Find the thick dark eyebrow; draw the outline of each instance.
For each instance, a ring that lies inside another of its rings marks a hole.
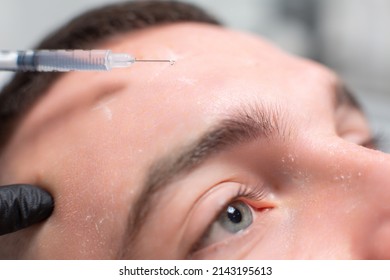
[[[222,151],[239,144],[250,142],[259,139],[284,138],[287,134],[286,127],[283,120],[281,110],[275,107],[259,105],[245,106],[238,109],[233,113],[225,117],[194,141],[159,159],[152,164],[147,176],[144,187],[149,193],[153,193],[165,185],[196,168],[208,159]]]
[[[336,91],[335,102],[335,106],[336,108],[342,106],[342,105],[346,105],[359,111],[363,112],[363,109],[361,105],[352,93],[348,87],[340,83],[337,87]]]
[[[260,139],[270,140],[275,139],[284,139],[290,136],[291,132],[291,126],[287,123],[283,113],[279,107],[271,105],[255,104],[257,105],[243,106],[228,115],[224,117],[204,133],[197,139],[175,150],[155,161],[150,167],[147,173],[145,182],[142,188],[142,192],[133,208],[138,210],[129,218],[129,232],[134,233],[138,231],[146,217],[151,205],[152,197],[158,193],[175,180],[188,173],[194,170],[207,160],[221,152],[242,143],[246,143]]]

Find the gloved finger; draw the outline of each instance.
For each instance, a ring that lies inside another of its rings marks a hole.
[[[14,185],[0,186],[0,235],[2,235],[13,232],[28,227],[45,219],[51,215],[54,208],[54,201],[51,195],[46,191],[34,185],[22,184],[16,184]]]

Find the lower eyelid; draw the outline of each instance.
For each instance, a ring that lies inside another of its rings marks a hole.
[[[345,131],[339,134],[341,138],[347,141],[358,144],[363,142],[367,141],[368,138],[371,138],[371,134],[370,134],[369,130],[364,131],[362,130],[355,130],[355,129],[353,130]]]
[[[258,217],[259,213],[255,209],[251,209],[253,218],[254,216],[253,224],[247,228],[235,234],[233,234],[229,237],[220,242],[211,245],[201,249],[199,251],[191,252],[188,257],[188,259],[210,259],[213,254],[221,254],[222,251],[228,247],[234,242],[235,246],[242,247],[240,244],[241,242],[244,246],[252,241],[252,240],[249,236],[255,231],[258,238],[262,238],[263,234],[258,234],[262,228],[257,228],[259,227],[258,223],[260,222]],[[259,211],[267,211],[271,210],[271,208],[267,208]],[[224,254],[216,257],[216,259],[223,258]],[[260,226],[264,227],[264,224]],[[250,240],[246,239],[250,238]]]
[[[237,235],[229,237],[222,241],[211,245],[201,249],[197,251],[194,251],[189,254],[188,259],[202,259],[204,258],[211,253],[214,253],[221,250],[225,247],[229,246],[230,241],[234,238],[237,242],[240,242],[236,239],[241,239],[245,238],[249,231],[248,230],[244,230]]]

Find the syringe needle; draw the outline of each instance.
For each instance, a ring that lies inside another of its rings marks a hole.
[[[175,62],[174,60],[162,59],[135,59],[135,62],[167,62],[171,64],[172,66]]]

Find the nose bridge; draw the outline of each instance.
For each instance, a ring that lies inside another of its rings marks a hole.
[[[358,158],[355,167],[358,171],[361,167],[360,176],[356,181],[356,185],[358,189],[362,194],[363,198],[366,202],[367,208],[373,210],[372,217],[373,221],[377,220],[380,222],[390,222],[390,155],[377,151],[361,148],[362,152],[360,158]],[[390,236],[388,236],[389,242],[390,240]]]
[[[352,183],[356,186],[365,185],[373,183],[379,184],[384,187],[386,185],[390,186],[390,155],[377,150],[369,149],[344,140],[337,137],[333,138],[322,139],[321,143],[315,142],[308,146],[308,153],[312,155],[308,157],[308,163],[313,168],[318,169],[324,178],[330,178],[336,182],[348,181]]]
[[[390,155],[379,151],[370,149],[339,139],[334,143],[327,146],[320,152],[322,158],[326,158],[318,168],[323,171],[323,178],[335,186],[347,188],[351,191],[353,195],[359,195],[368,202],[376,204],[371,207],[382,206],[386,208],[390,208]]]
[[[361,177],[361,182],[357,182],[359,185],[359,189],[362,193],[362,199],[365,203],[364,212],[366,219],[362,218],[362,222],[361,226],[366,234],[362,236],[362,244],[361,249],[362,257],[368,259],[390,259],[390,155],[376,151],[372,151],[366,150],[367,154],[366,157],[362,157],[359,161],[367,161],[363,169]]]
[[[390,205],[390,155],[384,153],[376,150],[367,149],[367,148],[348,143],[347,146],[352,146],[349,151],[341,153],[340,163],[343,163],[344,170],[349,170],[351,173],[356,175],[352,182],[357,189],[368,199],[374,199],[378,203],[382,201]]]
[[[350,239],[352,250],[356,255],[351,257],[373,259],[371,258],[390,259],[390,155],[378,151],[372,150],[350,143],[344,141],[337,145],[333,146],[327,153],[328,157],[327,160],[329,169],[327,175],[331,180],[330,186],[335,190],[335,194],[339,195],[343,198],[337,206],[340,207],[340,221],[343,220]]]

